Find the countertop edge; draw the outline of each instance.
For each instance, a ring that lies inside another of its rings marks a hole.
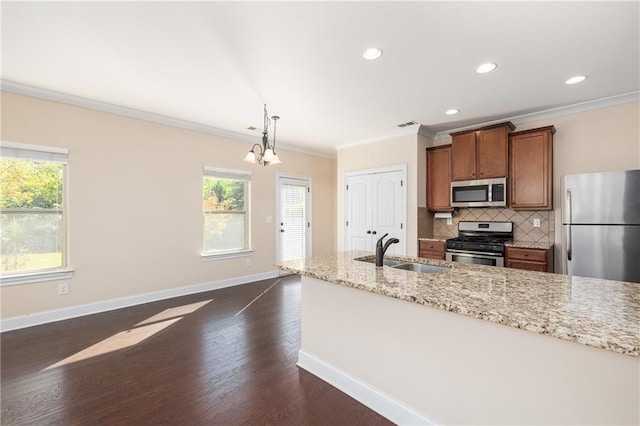
[[[520,329],[569,341],[634,357],[640,357],[640,347],[626,345],[616,339],[597,337],[574,332],[562,324],[554,325],[544,320],[542,324],[534,324],[528,321],[518,320],[508,317],[498,312],[477,312],[453,303],[442,303],[410,296],[403,297],[397,293],[386,291],[385,287],[367,288],[355,281],[346,279],[339,279],[329,274],[321,274],[303,269],[280,264],[275,264],[276,268],[295,274],[301,275],[389,297],[434,308]],[[422,259],[403,257],[408,261],[423,263],[433,263]],[[537,274],[549,274],[541,272]],[[373,264],[369,266],[376,268]]]

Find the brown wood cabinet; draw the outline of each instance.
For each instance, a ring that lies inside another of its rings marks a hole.
[[[430,211],[451,211],[450,201],[451,163],[451,145],[447,145],[427,149],[427,209]]]
[[[451,170],[452,181],[470,180],[506,177],[508,172],[508,133],[516,128],[512,123],[508,122],[467,131],[452,133]]]
[[[553,248],[544,249],[512,247],[506,246],[505,263],[505,267],[542,272],[553,272]]]
[[[446,246],[444,241],[419,240],[419,257],[427,258],[445,260],[445,252]]]
[[[553,210],[553,192],[552,188],[553,178],[553,135],[556,129],[552,126],[513,133],[509,137],[509,207],[515,210]]]

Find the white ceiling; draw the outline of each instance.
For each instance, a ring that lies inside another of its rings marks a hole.
[[[375,139],[398,132],[400,123],[416,121],[432,134],[475,124],[638,91],[640,79],[639,2],[281,2],[153,2],[131,3],[123,2],[15,3],[2,1],[2,78],[6,81],[59,92],[144,111],[258,138],[262,125],[262,103],[267,103],[270,115],[279,115],[277,143],[332,155],[337,146]],[[364,61],[362,52],[373,45],[385,51],[378,61]],[[493,73],[477,75],[475,67],[488,61],[499,64]],[[577,73],[589,76],[585,82],[568,87],[563,81]],[[445,116],[444,110],[454,107],[462,110],[457,116]]]

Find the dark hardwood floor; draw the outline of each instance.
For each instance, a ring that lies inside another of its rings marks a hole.
[[[1,425],[100,425],[121,424],[132,425],[155,424],[184,425],[386,425],[391,423],[343,393],[296,366],[300,337],[300,280],[296,275],[187,296],[4,333],[1,337]],[[212,300],[201,306],[195,303]]]

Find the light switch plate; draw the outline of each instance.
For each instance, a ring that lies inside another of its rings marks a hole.
[[[533,221],[533,227],[535,228],[539,228],[540,226],[540,219],[538,218],[534,218]]]

